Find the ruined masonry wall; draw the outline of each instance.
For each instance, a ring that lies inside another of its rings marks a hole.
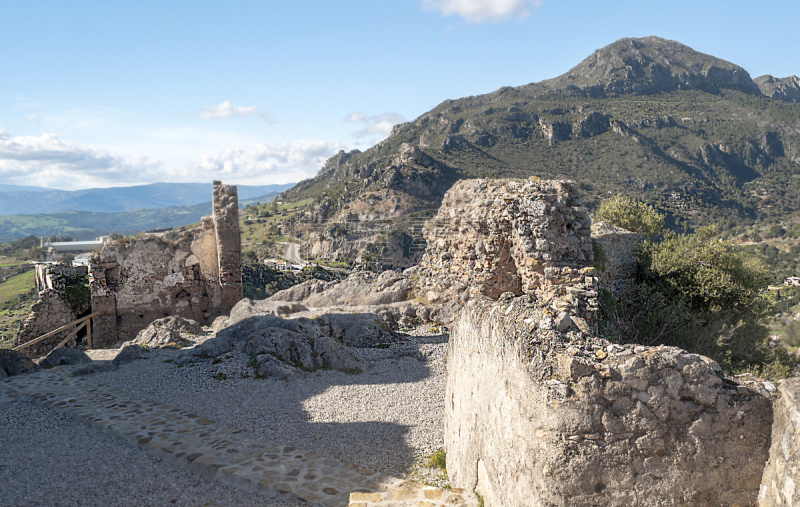
[[[541,320],[541,311],[518,302],[496,301],[480,298],[469,301],[453,325],[448,348],[445,429],[448,473],[453,486],[477,490],[490,505],[581,507],[595,505],[614,506],[655,505],[666,506],[751,505],[755,503],[769,449],[772,417],[771,392],[773,384],[742,381],[722,375],[714,361],[675,348],[620,346],[595,338],[564,343],[544,338],[526,323]]]
[[[71,322],[78,318],[71,308],[61,297],[58,291],[51,289],[46,289],[39,294],[39,300],[32,305],[30,315],[20,327],[20,331],[13,346],[21,345]],[[48,353],[73,330],[69,329],[42,341],[19,350],[19,352],[30,357],[35,358]],[[72,346],[76,343],[74,338],[65,346]]]
[[[14,343],[17,346],[28,342],[59,327],[69,323],[88,313],[90,300],[87,279],[88,270],[86,266],[71,266],[60,264],[49,264],[41,263],[35,265],[35,285],[38,295],[38,301],[32,305],[30,314],[22,325]],[[43,341],[19,350],[30,357],[36,357],[50,352],[72,330],[67,330]],[[76,343],[73,338],[68,345]]]
[[[800,378],[785,379],[779,383],[779,396],[774,405],[774,420],[770,458],[765,471],[759,498],[759,507],[787,507],[800,505]]]
[[[227,313],[242,297],[241,266],[241,252],[238,221],[238,201],[236,188],[214,182],[212,216],[203,218],[200,228],[182,232],[176,240],[166,240],[156,236],[119,241],[105,247],[89,261],[92,310],[102,312],[95,321],[96,347],[110,347],[118,342],[133,339],[139,331],[155,320],[169,316],[182,316],[208,325],[217,317]]]
[[[563,331],[573,324],[582,332],[590,332],[596,320],[597,306],[596,280],[588,273],[593,272],[593,253],[591,241],[591,220],[569,180],[534,180],[501,180],[479,179],[458,181],[446,194],[436,217],[427,223],[423,231],[429,246],[417,270],[419,278],[417,292],[421,298],[433,303],[456,300],[462,302],[480,295],[496,299],[507,291],[517,296],[526,294],[553,311]]]

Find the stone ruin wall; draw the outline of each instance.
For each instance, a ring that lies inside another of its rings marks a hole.
[[[208,325],[217,317],[227,313],[242,297],[242,280],[241,247],[238,217],[238,194],[235,186],[226,186],[214,181],[212,216],[203,217],[201,227],[180,233],[176,240],[167,240],[157,236],[118,241],[104,247],[101,252],[90,259],[89,269],[92,310],[102,312],[95,320],[95,347],[111,347],[118,342],[133,339],[139,331],[155,320],[169,316],[182,316]]]
[[[638,236],[600,223],[594,228],[594,249],[604,257],[600,271],[593,266],[591,223],[568,181],[469,180],[457,183],[445,197],[440,211],[425,232],[429,247],[418,271],[417,296],[434,302],[456,300],[466,305],[455,317],[448,346],[445,430],[448,472],[452,485],[481,492],[488,505],[540,506],[643,505],[750,506],[756,502],[760,485],[764,496],[795,493],[785,470],[797,465],[796,423],[788,429],[772,429],[772,402],[778,395],[776,385],[750,377],[727,377],[713,360],[675,348],[613,344],[596,336],[597,291],[599,283],[617,292],[635,271]],[[773,431],[789,434],[795,447],[776,463],[772,487],[761,486]]]
[[[35,287],[38,294],[37,301],[32,305],[30,314],[22,325],[13,346],[23,344],[80,318],[89,313],[89,290],[86,284],[88,271],[86,266],[71,266],[60,264],[49,264],[41,263],[35,265]],[[24,348],[18,351],[32,358],[48,353],[70,333],[71,329],[62,332],[33,345]],[[77,341],[73,338],[66,346],[72,346]]]
[[[448,473],[453,486],[476,489],[486,500],[486,505],[548,506],[749,506],[755,503],[769,451],[774,385],[750,379],[723,376],[717,364],[707,358],[670,347],[618,346],[593,336],[569,337],[537,329],[543,312],[520,301],[494,301],[484,298],[469,301],[454,323],[448,348],[445,429]]]
[[[800,378],[785,379],[779,382],[779,397],[774,406],[774,423],[772,433],[772,442],[769,461],[766,468],[760,491],[759,502],[759,507],[787,507],[800,505]]]
[[[423,229],[428,248],[417,270],[417,292],[420,298],[432,303],[451,301],[464,302],[479,295],[495,299],[510,291],[515,297],[526,293],[551,310],[553,324],[566,331],[573,325],[583,332],[589,332],[595,325],[598,307],[591,238],[591,221],[571,182],[562,180],[499,180],[479,179],[458,181],[446,194],[439,212]]]

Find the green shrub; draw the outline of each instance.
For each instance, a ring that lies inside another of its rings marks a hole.
[[[641,235],[650,236],[660,233],[664,226],[665,220],[663,215],[647,204],[622,194],[618,194],[603,201],[595,214],[594,221],[598,222],[603,221],[634,232]]]
[[[662,242],[647,241],[642,245],[639,257],[640,267],[639,283],[622,293],[618,302],[608,290],[599,293],[601,333],[617,342],[675,346],[713,358],[727,371],[735,373],[749,372],[768,378],[788,377],[798,366],[798,359],[788,353],[787,347],[771,342],[769,328],[761,322],[770,307],[765,293],[771,274],[758,260],[737,249],[732,243],[715,238],[712,229],[701,229],[697,233],[681,235],[667,232]]]

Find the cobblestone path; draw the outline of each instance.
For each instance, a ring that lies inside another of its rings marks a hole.
[[[21,399],[47,405],[107,433],[123,438],[154,456],[208,478],[271,497],[297,497],[314,506],[329,507],[377,507],[390,505],[400,507],[433,507],[449,505],[477,506],[474,495],[457,489],[443,490],[411,483],[364,468],[276,442],[258,438],[218,425],[213,421],[188,412],[94,383],[91,376],[72,376],[73,367],[59,367],[33,374],[16,376],[0,381],[0,403]]]

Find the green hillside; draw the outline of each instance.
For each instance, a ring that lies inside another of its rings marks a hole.
[[[514,177],[569,178],[578,182],[587,203],[592,209],[604,195],[623,193],[643,199],[667,214],[667,226],[679,231],[693,230],[696,226],[717,223],[725,231],[765,224],[787,224],[800,210],[800,105],[787,96],[767,97],[743,68],[672,41],[649,37],[641,39],[622,39],[594,53],[563,76],[546,81],[444,102],[411,122],[395,126],[389,138],[366,151],[341,152],[330,159],[315,178],[301,182],[278,198],[293,201],[314,199],[309,209],[312,220],[390,220],[400,223],[408,217],[437,208],[445,191],[458,179],[478,177]]]

